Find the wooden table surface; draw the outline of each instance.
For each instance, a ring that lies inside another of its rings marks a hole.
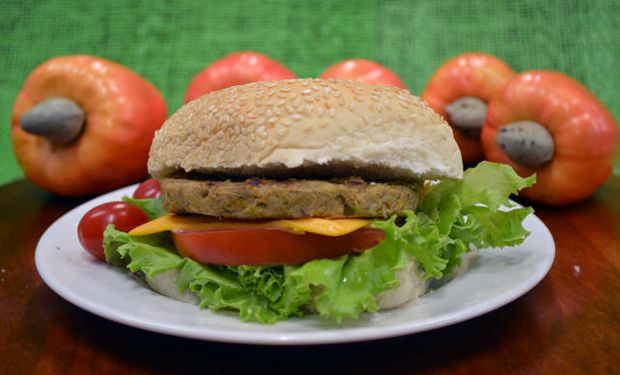
[[[614,177],[589,200],[566,208],[536,207],[536,213],[550,229],[556,241],[557,251],[555,262],[548,276],[530,292],[506,306],[477,318],[456,325],[419,334],[371,342],[325,346],[269,347],[237,345],[197,341],[163,335],[123,326],[82,310],[63,300],[44,284],[35,269],[34,252],[39,237],[51,223],[82,201],[52,197],[24,180],[0,187],[0,374],[90,374],[241,373],[347,373],[376,374],[421,372],[433,374],[538,373],[591,374],[620,373],[620,178]]]

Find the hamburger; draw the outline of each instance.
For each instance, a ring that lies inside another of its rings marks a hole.
[[[142,277],[151,288],[164,295],[214,310],[236,310],[244,321],[267,323],[313,313],[337,320],[415,302],[434,282],[445,282],[463,267],[472,248],[517,245],[528,235],[521,222],[531,209],[500,210],[501,205],[511,206],[508,196],[534,181],[520,178],[508,166],[486,163],[464,173],[460,153],[448,124],[420,99],[399,88],[340,80],[300,79],[246,84],[212,92],[183,106],[155,134],[148,161],[149,173],[161,182],[163,211],[149,214],[158,218],[124,234],[110,226],[105,233],[104,242],[107,261]],[[149,202],[134,202],[149,210],[159,205]]]

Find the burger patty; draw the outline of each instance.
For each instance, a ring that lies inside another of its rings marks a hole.
[[[162,197],[166,211],[183,214],[200,214],[224,218],[245,219],[271,219],[317,217],[335,218],[352,217],[385,217],[416,209],[419,199],[420,185],[406,185],[391,183],[380,183],[368,182],[355,178],[336,181],[310,180],[298,180],[294,179],[282,181],[254,178],[240,182],[226,181],[210,181],[175,178],[161,179]]]

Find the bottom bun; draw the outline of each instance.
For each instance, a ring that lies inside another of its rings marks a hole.
[[[422,272],[417,262],[411,259],[409,259],[404,269],[397,271],[396,276],[399,282],[398,288],[388,290],[381,293],[377,298],[377,302],[380,310],[390,309],[416,303],[421,296],[430,290],[438,288],[442,286],[446,283],[463,274],[469,267],[474,256],[471,252],[464,255],[462,259],[461,266],[455,269],[451,274],[446,276],[440,280],[435,280],[431,281],[422,279]],[[187,303],[198,304],[199,300],[197,296],[190,291],[180,292],[177,286],[176,281],[178,277],[178,270],[174,269],[158,275],[153,278],[144,277],[146,284],[154,291],[165,296]],[[311,312],[316,312],[312,306],[308,306],[306,311]]]
[[[410,303],[415,303],[421,295],[423,295],[428,290],[429,282],[422,280],[422,272],[417,262],[409,258],[405,267],[405,268],[396,272],[396,277],[399,282],[399,286],[396,288],[387,290],[381,293],[377,298],[377,302],[380,310],[398,307]]]
[[[176,283],[179,272],[176,268],[158,275],[153,278],[144,277],[146,284],[153,290],[163,295],[183,302],[197,304],[199,303],[199,299],[195,294],[188,290],[184,292],[179,291]]]

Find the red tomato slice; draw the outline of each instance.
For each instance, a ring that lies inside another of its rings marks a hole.
[[[362,228],[346,235],[333,237],[320,235],[311,233],[297,234],[278,229],[263,228],[221,229],[203,231],[173,231],[172,236],[176,249],[182,256],[186,256],[200,263],[236,266],[241,265],[291,265],[304,263],[318,258],[331,258],[355,252],[361,252],[370,248],[383,241],[385,235],[382,230],[371,228]]]
[[[321,74],[320,78],[326,79],[331,78],[354,80],[370,84],[377,84],[390,85],[405,89],[407,88],[398,75],[386,67],[370,60],[360,59],[349,59],[338,63],[329,67]]]

